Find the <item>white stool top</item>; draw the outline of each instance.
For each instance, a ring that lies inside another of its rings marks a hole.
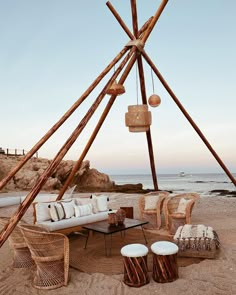
[[[152,244],[151,247],[152,252],[158,255],[170,255],[175,254],[177,253],[179,248],[178,247],[177,245],[171,242],[165,241],[160,241]]]
[[[146,256],[148,253],[148,249],[145,245],[139,244],[130,244],[123,247],[122,246],[121,252],[122,256],[131,257],[139,257]]]

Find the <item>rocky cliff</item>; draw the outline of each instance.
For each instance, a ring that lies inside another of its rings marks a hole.
[[[142,184],[117,185],[111,180],[109,176],[96,170],[96,169],[90,167],[90,161],[84,161],[76,173],[70,186],[77,184],[76,191],[80,192],[93,191],[100,191],[139,192],[145,192],[142,188]],[[32,158],[22,167],[2,190],[1,192],[12,191],[29,191],[34,185],[42,174],[47,168],[51,161],[43,158]],[[59,191],[62,187],[70,173],[75,163],[74,161],[69,160],[61,162],[54,173],[48,179],[41,191]],[[22,160],[22,157],[11,157],[4,155],[0,155],[0,180],[7,176],[12,169]]]

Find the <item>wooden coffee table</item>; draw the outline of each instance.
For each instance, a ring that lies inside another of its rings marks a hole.
[[[102,221],[94,223],[83,225],[82,228],[85,229],[89,231],[101,233],[104,235],[105,249],[105,255],[107,256],[111,255],[112,243],[112,234],[118,232],[125,233],[126,230],[137,227],[141,227],[144,239],[146,244],[148,243],[142,226],[148,223],[148,221],[137,220],[135,219],[125,218],[125,221],[123,225],[111,226],[109,225],[107,221]],[[107,236],[111,236],[110,237],[109,247],[108,246]],[[85,248],[86,248],[88,240],[87,238],[86,241]],[[109,252],[108,253],[108,248],[109,248]]]

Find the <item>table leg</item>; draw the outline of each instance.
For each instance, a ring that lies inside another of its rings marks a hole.
[[[110,242],[109,245],[110,243],[109,248],[109,255],[108,254],[107,240],[106,237],[108,235],[104,234],[105,246],[105,255],[108,256],[111,256],[112,246],[112,234],[109,234],[110,238]]]
[[[146,244],[148,244],[145,234],[143,227],[143,225],[141,225],[142,230],[145,241]]]
[[[91,231],[88,231],[88,235],[86,237],[84,249],[86,249],[87,245],[90,232]]]

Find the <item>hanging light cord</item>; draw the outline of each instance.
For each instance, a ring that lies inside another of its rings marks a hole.
[[[152,83],[153,93],[153,95],[155,91],[154,90],[154,85],[153,72],[151,67],[151,73]]]
[[[136,61],[136,90],[137,102],[137,106],[138,104],[139,99],[138,94],[138,66]]]

